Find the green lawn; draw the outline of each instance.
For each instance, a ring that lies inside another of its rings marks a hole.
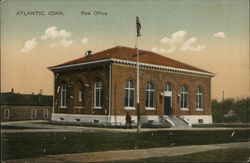
[[[249,159],[250,155],[250,149],[248,148],[232,148],[228,149],[222,149],[209,151],[201,152],[190,154],[180,156],[162,157],[150,158],[133,160],[117,161],[114,162],[125,162],[142,163],[140,162],[146,163],[150,163],[169,162],[238,162],[242,163],[247,161]]]
[[[210,128],[219,127],[228,128],[226,127],[231,128],[248,128],[250,127],[250,123],[214,123],[210,124],[193,124],[192,127],[195,128]]]
[[[22,126],[17,126],[5,125],[1,125],[1,129],[41,129],[43,128],[36,127]]]
[[[46,154],[54,154],[73,153],[82,152],[105,151],[109,150],[132,149],[139,148],[137,149],[150,148],[174,146],[189,145],[209,144],[233,142],[248,141],[250,140],[250,128],[245,130],[235,130],[233,137],[231,135],[234,130],[225,130],[193,131],[187,130],[179,131],[159,131],[136,133],[123,133],[125,132],[117,133],[76,133],[72,132],[72,133],[67,132],[63,133],[59,132],[49,133],[8,133],[3,134],[1,139],[2,145],[2,154],[4,160],[9,159],[22,158],[35,157]]]

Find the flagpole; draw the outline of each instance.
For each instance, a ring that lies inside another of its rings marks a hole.
[[[135,47],[136,45],[137,59],[137,65],[136,63],[137,67],[137,77],[136,82],[137,80],[137,87],[136,85],[137,91],[137,132],[140,132],[141,130],[141,123],[140,108],[140,95],[139,97],[140,93],[139,80],[139,55],[138,40],[138,30],[137,32],[136,39],[136,43]],[[139,19],[138,20],[139,22]]]

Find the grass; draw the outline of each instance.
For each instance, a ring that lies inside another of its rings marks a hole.
[[[21,126],[17,126],[5,125],[1,125],[1,129],[42,129],[38,127]]]
[[[133,149],[137,148],[140,149],[147,148],[166,147],[174,145],[174,146],[191,145],[210,144],[234,142],[242,142],[250,140],[250,128],[245,130],[236,130],[233,137],[231,135],[234,130],[214,130],[204,131],[196,130],[192,131],[188,130],[162,131],[154,131],[138,133],[129,133],[125,132],[117,133],[90,133],[82,132],[78,133],[72,132],[73,133],[67,132],[63,133],[59,132],[45,133],[6,133],[2,134],[2,155],[4,160],[11,159],[35,157],[47,154],[56,154],[73,153],[84,152],[105,151],[112,150]]]
[[[197,128],[206,128],[221,127],[236,128],[240,128],[244,127],[242,128],[246,127],[248,128],[250,127],[250,123],[214,123],[212,124],[196,124],[192,125],[192,127]]]
[[[228,149],[221,149],[208,151],[178,156],[173,156],[157,157],[141,159],[132,160],[116,161],[114,162],[123,162],[143,163],[147,163],[172,162],[241,162],[241,163],[245,162],[249,159],[250,155],[250,149],[248,148],[230,148]]]

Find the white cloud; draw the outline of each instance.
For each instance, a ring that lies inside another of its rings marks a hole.
[[[214,34],[214,37],[224,39],[226,36],[227,35],[223,32],[218,32]]]
[[[159,48],[155,47],[151,48],[152,51],[162,53],[171,53],[177,50],[186,51],[188,50],[193,51],[199,51],[206,47],[203,45],[193,45],[196,43],[197,39],[194,37],[190,38],[186,40],[185,38],[187,34],[188,33],[184,30],[182,30],[172,33],[171,37],[165,37],[160,40],[161,43],[166,45],[168,47],[163,48]]]
[[[160,40],[160,42],[166,44],[170,46],[176,46],[176,44],[178,44],[182,43],[184,38],[186,34],[186,31],[181,30],[179,31],[178,31],[172,34],[171,37],[172,38],[165,37]]]
[[[52,39],[52,40],[57,39],[66,39],[71,37],[72,36],[71,32],[67,32],[66,30],[62,30],[58,31],[57,28],[58,27],[53,26],[48,28],[45,31],[43,36],[41,36],[41,39],[45,41],[45,40]]]
[[[186,50],[195,51],[199,51],[203,49],[204,48],[206,47],[203,45],[199,45],[193,46],[192,44],[196,43],[197,39],[194,37],[193,37],[189,39],[183,43],[180,49],[182,51],[188,51]]]
[[[49,27],[45,30],[44,35],[41,36],[41,39],[44,41],[50,40],[55,41],[49,45],[52,47],[60,46],[69,47],[73,42],[72,38],[71,40],[72,34],[70,31],[63,30],[65,29],[59,30],[58,31],[56,26],[51,26],[53,27]]]
[[[24,45],[24,46],[21,50],[21,52],[28,52],[35,48],[37,45],[37,43],[36,38],[31,39],[33,40],[27,40]]]
[[[170,53],[174,51],[175,51],[175,47],[169,48],[170,49],[161,48],[153,47],[150,49],[154,52],[159,53]]]
[[[51,27],[50,27],[46,29],[43,36],[41,36],[41,39],[45,41],[45,40],[50,39],[48,38],[55,39],[57,37],[58,33],[55,26]]]
[[[88,43],[88,38],[83,38],[82,40],[81,38],[81,43],[84,45]]]
[[[165,37],[162,39],[161,40],[162,43],[168,43],[168,41],[172,42],[176,42],[183,39],[185,37],[186,33],[186,31],[181,30],[179,31],[178,31],[174,33],[171,35],[171,39],[169,39],[166,37]]]

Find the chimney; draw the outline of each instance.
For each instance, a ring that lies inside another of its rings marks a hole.
[[[12,88],[11,91],[11,93],[14,93],[14,88]]]
[[[85,57],[91,57],[92,53],[91,49],[90,51],[89,49],[86,53],[85,51]]]
[[[43,89],[40,89],[40,90],[39,94],[42,95],[43,91]]]

